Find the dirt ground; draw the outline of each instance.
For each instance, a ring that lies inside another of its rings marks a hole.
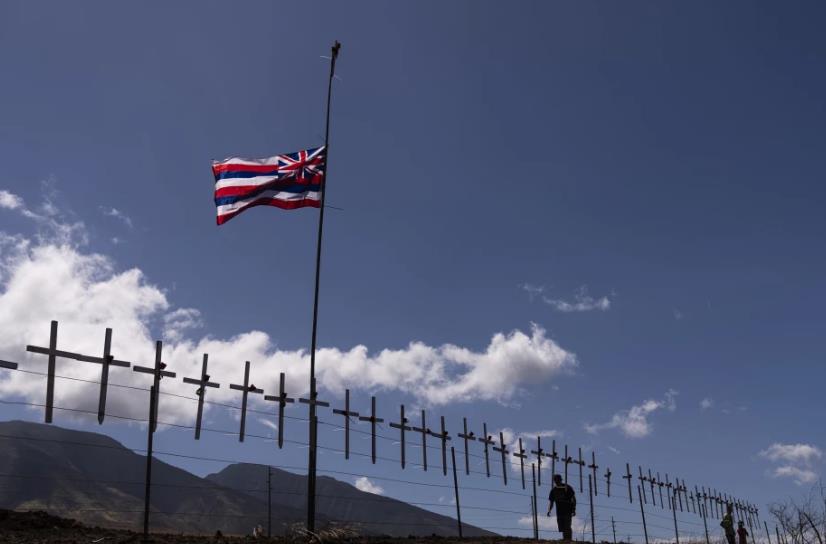
[[[5,544],[137,544],[143,542],[142,534],[131,531],[96,527],[88,527],[74,520],[61,518],[42,512],[14,512],[0,509],[0,543]],[[322,532],[318,540],[299,533],[293,536],[269,539],[263,538],[225,536],[221,535],[203,536],[176,534],[151,534],[148,542],[155,544],[238,544],[244,543],[279,544],[297,544],[320,540],[322,544],[409,544],[413,542],[417,544],[448,544],[460,542],[464,544],[495,544],[501,542],[527,542],[533,540],[505,537],[463,539],[444,537],[411,537],[405,538],[363,537],[348,535],[346,527],[334,531]]]

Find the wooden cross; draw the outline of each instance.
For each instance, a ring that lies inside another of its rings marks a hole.
[[[488,435],[487,430],[486,423],[483,423],[483,437],[478,439],[484,446],[484,452],[486,471],[486,475],[489,479],[490,475],[489,454],[489,447],[495,443],[492,439],[492,435]]]
[[[389,427],[400,429],[400,444],[401,454],[400,458],[401,464],[401,468],[404,469],[406,465],[405,442],[405,431],[412,430],[412,427],[408,426],[407,424],[409,420],[405,416],[405,409],[403,403],[400,408],[400,419],[398,424],[391,422]]]
[[[696,514],[696,508],[694,496],[694,492],[693,491],[689,493],[688,498],[690,501],[691,508],[692,512]]]
[[[48,355],[46,404],[45,409],[45,423],[51,423],[53,419],[54,391],[56,364],[57,357],[66,358],[84,362],[102,364],[98,414],[98,420],[101,424],[104,419],[109,367],[114,366],[129,368],[131,364],[124,361],[115,360],[110,353],[112,329],[107,328],[105,333],[104,350],[103,357],[95,357],[56,349],[57,343],[58,322],[53,320],[51,324],[49,346],[48,348],[30,345],[26,348],[28,352]],[[4,362],[3,368],[17,369],[17,363]]]
[[[639,470],[639,475],[638,479],[639,479],[641,484],[643,504],[647,504],[647,498],[646,494],[645,489],[646,488],[645,483],[647,480],[643,473],[641,466],[638,466]],[[653,501],[653,496],[652,499]]]
[[[271,395],[264,395],[264,401],[274,401],[278,403],[278,445],[279,449],[283,448],[284,426],[284,415],[286,404],[290,403],[294,403],[295,399],[288,397],[285,388],[285,373],[281,372],[279,378],[279,393],[277,396]]]
[[[146,367],[135,365],[131,368],[136,372],[149,374],[153,374],[154,402],[150,412],[150,420],[149,424],[153,434],[157,428],[157,419],[160,394],[160,380],[164,377],[176,378],[176,372],[166,371],[165,369],[167,365],[161,360],[162,350],[162,341],[156,341],[156,349],[154,367]]]
[[[0,368],[2,368],[12,370],[16,370],[18,367],[18,363],[1,360],[0,361]]]
[[[683,505],[683,494],[687,491],[684,485],[684,481],[682,486],[679,478],[675,478],[676,489],[678,501],[679,509],[680,507],[680,512],[684,512]],[[686,509],[688,508],[687,499],[686,497]]]
[[[663,496],[663,492],[664,482],[661,480],[659,471],[658,473],[657,471],[656,482],[656,483],[658,487],[660,498],[660,507],[663,508],[664,503]]]
[[[525,489],[525,482],[524,461],[527,457],[527,456],[523,447],[522,438],[518,438],[519,450],[512,455],[520,459],[521,479],[522,484],[522,488]]]
[[[467,423],[467,419],[463,417],[463,432],[456,435],[464,440],[464,455],[465,459],[466,475],[470,475],[469,466],[469,462],[468,441],[475,441],[476,438],[473,432],[468,433]]]
[[[586,464],[582,457],[582,449],[580,446],[578,449],[578,459],[577,463],[579,467],[579,469],[580,492],[584,494],[583,472],[583,468]]]
[[[568,451],[568,446],[566,443],[564,451],[564,465],[565,463],[564,480],[565,484],[569,483],[568,482],[568,470],[569,464],[574,463],[573,458],[569,456]]]
[[[555,467],[557,460],[559,460],[558,452],[557,452],[555,444],[555,438],[552,441],[552,450],[550,454],[545,453],[547,457],[551,458],[551,465],[552,463],[551,470],[552,480],[551,485],[553,485],[553,477],[556,473],[556,467]]]
[[[529,453],[536,455],[537,459],[538,484],[541,488],[541,471],[542,459],[543,455],[545,455],[544,451],[541,447],[541,437],[537,435],[537,450],[533,450]]]
[[[493,448],[494,451],[500,452],[501,456],[501,462],[502,466],[503,476],[504,485],[507,485],[506,455],[509,453],[506,447],[504,441],[503,434],[500,430],[499,435],[500,440],[499,442],[500,446],[498,448],[496,447]]]
[[[633,505],[632,490],[632,486],[631,481],[633,477],[630,471],[630,464],[626,462],[626,475],[622,476],[622,478],[627,480],[628,490],[629,502]]]
[[[441,428],[441,432],[437,433],[429,429],[426,431],[430,435],[441,440],[442,463],[443,469],[443,474],[447,476],[447,469],[446,464],[447,460],[446,451],[447,441],[451,440],[450,436],[447,432],[445,426],[445,421],[444,416],[441,416],[440,421]]]
[[[385,420],[376,417],[376,400],[375,396],[371,396],[371,416],[359,416],[359,421],[368,421],[371,425],[371,460],[374,465],[376,462],[376,424],[384,421]]]
[[[421,427],[413,427],[412,429],[413,431],[421,433],[422,443],[422,463],[424,471],[427,471],[427,449],[426,438],[429,431],[426,425],[426,417],[425,410],[421,410]]]
[[[242,399],[241,414],[239,436],[239,441],[243,443],[245,435],[245,429],[248,395],[250,393],[263,395],[264,391],[255,387],[254,385],[249,383],[250,361],[245,361],[244,382],[242,385],[232,384],[229,385],[230,389],[242,391]]]
[[[593,478],[592,477],[593,483],[593,492],[595,496],[598,495],[597,488],[597,469],[599,468],[596,463],[594,450],[592,450],[592,464],[587,466],[592,470]]]
[[[345,440],[345,459],[349,459],[350,443],[350,417],[359,417],[359,413],[350,410],[350,390],[345,388],[345,406],[344,410],[334,409],[332,413],[344,416]]]
[[[650,485],[651,492],[652,498],[652,504],[656,505],[655,495],[654,491],[655,489],[656,481],[653,477],[652,473],[650,469],[648,469],[648,478]],[[662,501],[662,497],[661,488],[660,489],[660,496],[661,500],[660,507],[663,507]]]
[[[208,353],[203,354],[201,378],[197,379],[184,377],[182,382],[193,385],[197,385],[196,396],[198,396],[198,402],[196,420],[195,439],[199,440],[201,432],[203,409],[206,393],[206,388],[210,387],[215,388],[219,388],[219,384],[209,381],[211,377],[207,374],[208,358]]]
[[[673,485],[669,480],[667,472],[665,475],[665,486],[667,489],[667,495],[669,498],[668,504],[670,510],[672,506],[672,502],[671,498],[673,497]],[[659,474],[658,472],[658,476],[659,478]]]
[[[605,479],[606,477],[607,497],[609,497],[610,499],[611,493],[611,481],[612,473],[610,469],[611,468],[606,468]]]

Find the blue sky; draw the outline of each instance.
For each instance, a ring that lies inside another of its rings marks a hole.
[[[456,428],[463,416],[517,432],[556,431],[561,442],[593,449],[616,472],[629,461],[764,503],[802,490],[796,480],[773,472],[820,477],[823,454],[765,453],[772,444],[826,447],[816,416],[823,412],[825,217],[824,7],[817,3],[490,3],[220,3],[134,4],[5,2],[0,8],[0,158],[3,162],[0,231],[4,232],[2,306],[5,323],[24,322],[43,337],[57,314],[102,338],[102,318],[26,297],[38,289],[9,281],[33,266],[80,258],[85,263],[65,272],[77,280],[78,268],[103,267],[78,280],[84,286],[139,268],[131,313],[112,320],[159,338],[172,311],[200,326],[171,333],[194,354],[204,337],[227,342],[250,331],[264,331],[272,343],[264,352],[307,350],[310,336],[316,212],[257,208],[218,228],[214,224],[210,160],[234,155],[261,157],[322,144],[328,49],[334,38],[343,42],[334,95],[327,202],[343,210],[329,210],[326,222],[319,344],[345,353],[362,344],[372,357],[419,342],[446,358],[444,344],[486,355],[494,334],[532,334],[532,326],[577,362],[566,365],[553,357],[511,372],[495,366],[483,379],[494,392],[504,371],[517,392],[504,398],[465,396],[425,405]],[[422,402],[410,387],[373,386],[386,413]],[[655,401],[640,431],[621,426],[647,400]],[[5,337],[4,357],[24,360],[19,337]],[[112,424],[103,429],[140,445],[140,431]],[[224,438],[210,448],[232,458],[240,456],[238,444]],[[198,446],[171,432],[161,439],[193,452]],[[448,365],[442,386],[461,379],[461,367]],[[4,409],[4,416],[38,419],[39,413]],[[185,467],[204,474],[215,468],[178,460]],[[267,447],[244,444],[247,454],[263,457]],[[385,492],[405,498],[409,490],[385,485]],[[51,257],[33,255],[37,246],[56,248]],[[301,465],[304,453],[297,450],[283,458]],[[5,397],[20,385],[6,381]],[[66,224],[80,225],[66,239]],[[333,458],[330,467],[353,467]],[[367,406],[366,390],[354,402]]]

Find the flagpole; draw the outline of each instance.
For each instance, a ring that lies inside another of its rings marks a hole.
[[[324,163],[324,177],[321,192],[316,259],[313,317],[310,362],[310,396],[308,480],[307,530],[311,532],[315,531],[315,504],[317,453],[316,383],[315,376],[315,359],[317,343],[317,329],[320,273],[322,241],[328,170],[330,117],[332,84],[335,73],[335,66],[341,43],[335,41],[331,49],[330,71],[328,85],[326,116]]]

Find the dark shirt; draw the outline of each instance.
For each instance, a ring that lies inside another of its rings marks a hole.
[[[551,490],[549,496],[550,503],[549,512],[553,507],[556,504],[558,516],[572,515],[576,509],[576,501],[574,489],[569,485],[563,484],[558,486],[554,485]]]

